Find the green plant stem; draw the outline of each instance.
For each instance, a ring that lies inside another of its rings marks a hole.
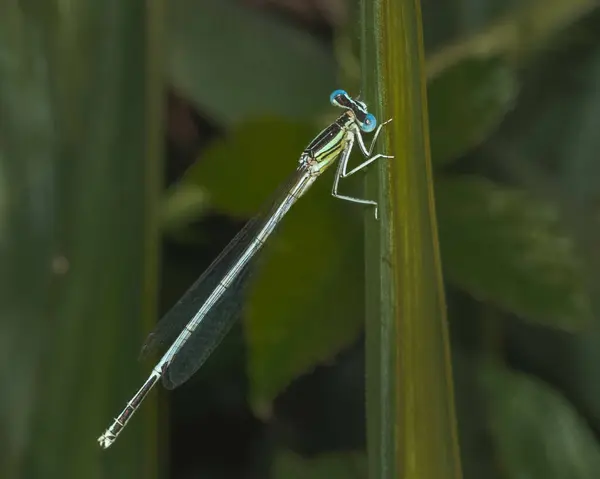
[[[382,121],[392,116],[393,120],[378,148],[396,156],[392,161],[381,161],[367,179],[368,194],[380,197],[380,222],[368,221],[366,242],[367,314],[367,389],[368,445],[370,478],[459,479],[461,474],[454,405],[450,354],[435,214],[426,107],[426,90],[420,6],[416,0],[363,0],[362,5],[362,48],[363,86],[367,99]]]

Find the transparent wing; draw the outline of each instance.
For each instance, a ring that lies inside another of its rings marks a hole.
[[[255,270],[257,254],[240,273],[219,300],[207,314],[197,327],[193,334],[168,365],[162,377],[163,385],[168,389],[173,389],[181,385],[194,375],[224,338],[240,315],[242,309],[245,289],[252,274]]]
[[[231,268],[286,197],[291,185],[295,184],[303,173],[298,169],[278,191],[273,200],[269,202],[263,213],[250,220],[168,313],[161,320],[143,345],[141,355],[145,356],[152,351],[170,346],[186,325],[198,311],[223,277]],[[163,383],[166,388],[173,389],[185,382],[199,369],[230,329],[239,315],[243,302],[243,292],[254,269],[259,251],[243,266],[243,268],[214,306],[207,313],[188,340],[168,365],[163,375]]]
[[[170,346],[193,316],[197,312],[242,251],[246,248],[262,222],[260,217],[255,217],[246,223],[242,229],[228,244],[220,254],[209,266],[199,278],[188,289],[175,305],[163,316],[154,329],[147,337],[142,347],[140,355],[143,359],[151,353],[164,349]]]

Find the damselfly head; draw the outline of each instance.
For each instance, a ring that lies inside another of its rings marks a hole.
[[[377,121],[374,115],[368,112],[367,105],[363,102],[357,99],[353,99],[345,90],[335,90],[330,96],[330,100],[333,105],[350,110],[354,113],[355,120],[359,128],[363,131],[368,133],[374,130],[377,125]]]

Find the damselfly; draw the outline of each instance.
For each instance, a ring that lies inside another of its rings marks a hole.
[[[97,439],[101,447],[108,448],[115,440],[154,385],[161,379],[166,388],[173,389],[185,382],[197,371],[229,330],[241,308],[241,289],[248,279],[251,261],[292,205],[306,192],[317,178],[339,158],[339,163],[335,174],[332,191],[334,197],[356,203],[374,206],[377,219],[377,202],[338,194],[339,179],[350,176],[380,158],[393,158],[388,155],[378,154],[371,156],[374,145],[381,130],[391,119],[377,127],[369,149],[365,145],[362,134],[372,132],[376,126],[376,117],[368,112],[366,104],[351,97],[344,90],[335,90],[330,97],[331,104],[346,110],[337,120],[321,132],[306,148],[300,156],[299,165],[280,194],[262,214],[249,221],[218,257],[158,324],[155,330],[148,337],[142,349],[143,354],[162,346],[171,345],[153,369],[148,378],[107,430]],[[348,159],[356,141],[366,160],[348,172]]]

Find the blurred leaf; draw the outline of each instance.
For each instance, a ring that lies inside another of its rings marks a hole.
[[[596,14],[585,22],[581,22],[572,34],[576,38],[582,37],[574,46],[579,54],[577,60],[573,60],[565,53],[560,64],[555,57],[552,63],[562,69],[556,73],[564,75],[564,86],[556,94],[557,98],[551,110],[545,102],[547,116],[552,113],[551,123],[557,127],[554,131],[546,131],[553,136],[548,142],[558,150],[561,155],[559,178],[561,184],[567,191],[577,218],[583,224],[579,226],[587,233],[592,232],[590,257],[594,256],[596,267],[599,263],[597,243],[600,233],[598,229],[598,205],[600,201],[600,191],[598,180],[600,173],[600,163],[597,158],[600,146],[600,90],[598,86],[600,81],[600,10]],[[536,139],[539,144],[543,141],[540,134]],[[567,67],[567,73],[562,72],[563,67]]]
[[[585,422],[565,399],[541,381],[527,375],[514,373],[498,365],[488,365],[481,369],[481,379],[489,396],[490,423],[501,463],[505,470],[508,478],[583,479],[597,478],[600,467],[600,450],[593,434]]]
[[[492,153],[502,154],[499,164],[521,182],[534,189],[545,189],[560,200],[559,196],[565,193],[577,203],[588,200],[588,192],[598,192],[596,177],[598,173],[597,150],[600,143],[597,132],[599,126],[600,94],[598,90],[598,82],[600,78],[600,36],[598,25],[600,14],[596,12],[555,37],[544,52],[535,59],[523,73],[520,101],[507,123],[491,146]],[[574,207],[579,208],[584,205],[575,203]]]
[[[430,121],[432,158],[437,165],[444,164],[457,158],[486,139],[499,124],[509,110],[513,107],[518,90],[515,72],[503,58],[484,59],[467,59],[444,71],[430,82],[428,86],[429,121]]]
[[[462,335],[468,335],[481,342],[481,337],[477,336],[472,332],[481,330],[473,327],[478,318],[471,314],[464,314],[464,308],[457,311],[456,305],[452,303],[456,295],[450,295],[449,302],[449,319],[453,329],[452,346],[452,368],[455,388],[456,402],[456,411],[459,429],[459,438],[464,478],[507,479],[496,466],[496,456],[487,420],[486,396],[479,382],[478,374],[480,369],[481,359],[481,353],[466,350]]]
[[[600,328],[596,323],[590,331],[586,330],[584,334],[575,335],[568,338],[567,346],[559,352],[565,353],[565,357],[554,358],[556,362],[553,370],[559,373],[567,385],[568,390],[580,403],[587,414],[588,420],[596,431],[600,430],[600,383],[597,379],[600,375]],[[556,354],[557,348],[552,351]]]
[[[346,219],[353,208],[330,196],[332,178],[331,171],[325,174],[286,216],[275,235],[267,244],[249,295],[246,311],[246,327],[249,355],[249,375],[251,379],[251,400],[256,410],[264,414],[271,400],[297,376],[308,371],[320,362],[330,359],[343,347],[355,340],[362,324],[362,265],[360,260],[362,239],[358,225]],[[298,157],[315,133],[313,128],[270,120],[260,120],[245,124],[234,130],[228,139],[216,143],[189,172],[183,181],[202,185],[209,192],[211,206],[238,217],[249,217],[257,212],[271,192],[296,169]]]
[[[174,0],[170,2],[169,23],[170,42],[167,63],[168,77],[177,90],[190,100],[202,111],[218,122],[226,125],[239,122],[253,116],[267,113],[295,119],[307,118],[319,113],[335,84],[336,65],[331,49],[316,40],[314,36],[233,0]]]
[[[0,123],[2,139],[0,143],[0,271],[0,378],[4,386],[0,401],[0,476],[11,479],[21,477],[28,452],[32,447],[32,430],[38,405],[36,398],[38,371],[43,355],[47,323],[44,315],[47,290],[52,280],[52,223],[52,165],[50,152],[54,142],[47,79],[44,70],[44,52],[41,45],[27,41],[28,36],[23,33],[30,27],[30,19],[14,4],[3,8],[0,18]]]
[[[525,53],[545,47],[549,37],[561,31],[587,15],[597,7],[597,0],[553,0],[522,2],[511,0],[518,8],[505,9],[506,2],[502,2],[503,10],[507,12],[486,28],[473,35],[459,35],[459,40],[442,48],[434,54],[428,56],[427,73],[429,78],[435,77],[442,71],[468,58],[490,58],[498,56],[523,57]],[[465,26],[465,18],[476,5],[482,9],[490,8],[488,3],[475,0],[462,1],[460,11],[455,13],[460,28]],[[437,8],[437,2],[433,2],[436,16],[444,17]]]
[[[464,177],[453,179],[441,179],[436,182],[436,197],[439,216],[441,245],[446,277],[478,299],[491,301],[528,319],[533,319],[549,326],[574,329],[583,327],[591,318],[589,299],[584,291],[572,243],[561,230],[557,212],[552,205],[535,200],[522,191],[501,187],[481,178]]]
[[[96,439],[126,401],[141,373],[136,351],[146,326],[143,322],[153,317],[156,264],[154,209],[159,183],[160,132],[162,81],[160,58],[148,42],[147,31],[152,28],[154,42],[160,42],[160,1],[149,7],[133,0],[98,2],[91,0],[65,5],[60,2],[4,2],[0,16],[0,125],[2,129],[0,176],[5,187],[0,192],[0,230],[0,344],[7,361],[0,361],[0,379],[8,392],[0,400],[0,476],[4,478],[53,478],[155,477],[155,459],[149,459],[156,440],[152,401],[148,402],[108,455],[98,447]]]
[[[204,152],[201,159],[189,169],[182,182],[185,185],[201,186],[205,191],[212,207],[237,217],[247,218],[255,215],[265,202],[282,183],[295,171],[301,154],[316,132],[315,128],[299,123],[284,122],[276,119],[263,118],[247,122],[232,130],[227,137],[216,142]]]
[[[163,228],[169,230],[175,230],[189,223],[191,219],[197,218],[203,216],[208,206],[207,193],[204,189],[190,182],[180,184],[176,187],[168,191],[163,201],[161,215]]]
[[[541,191],[545,196],[555,198],[582,262],[581,267],[586,281],[585,285],[597,314],[600,310],[600,283],[598,273],[600,266],[598,207],[600,201],[598,152],[600,148],[600,92],[600,9],[558,36],[527,72],[523,88],[524,97],[502,136],[489,146],[490,153],[498,155],[498,164],[520,183],[535,191]]]
[[[555,195],[560,202],[570,233],[574,238],[587,282],[586,285],[596,320],[600,311],[600,223],[598,219],[600,163],[597,158],[600,147],[600,36],[600,8],[595,13],[559,35],[530,70],[523,90],[527,98],[517,111],[511,135],[503,140],[512,147],[526,152],[526,161],[509,153],[501,157],[502,164],[522,182],[533,188],[542,188]],[[596,432],[600,430],[600,384],[597,380],[600,374],[600,322],[596,321],[581,334],[567,336],[553,335],[540,342],[539,336],[522,338],[521,353],[536,365],[536,371],[543,369],[544,377],[551,377],[584,414]]]
[[[276,455],[271,475],[272,479],[367,479],[367,459],[364,453],[353,452],[324,454],[314,458],[305,458],[289,451],[281,451]]]
[[[563,333],[563,331],[509,322],[508,337],[511,362],[516,359],[520,369],[532,372],[549,382],[570,400],[595,432],[600,431],[600,382],[596,380],[600,375],[600,322],[594,321],[591,326],[576,334]]]
[[[363,294],[362,234],[357,224],[347,221],[343,209],[349,207],[331,197],[329,191],[331,182],[324,178],[295,207],[280,227],[279,233],[266,252],[260,274],[252,288],[247,311],[246,331],[249,343],[251,388],[251,399],[255,409],[264,414],[269,402],[298,375],[308,372],[318,364],[330,359],[344,347],[356,340],[363,324]]]

